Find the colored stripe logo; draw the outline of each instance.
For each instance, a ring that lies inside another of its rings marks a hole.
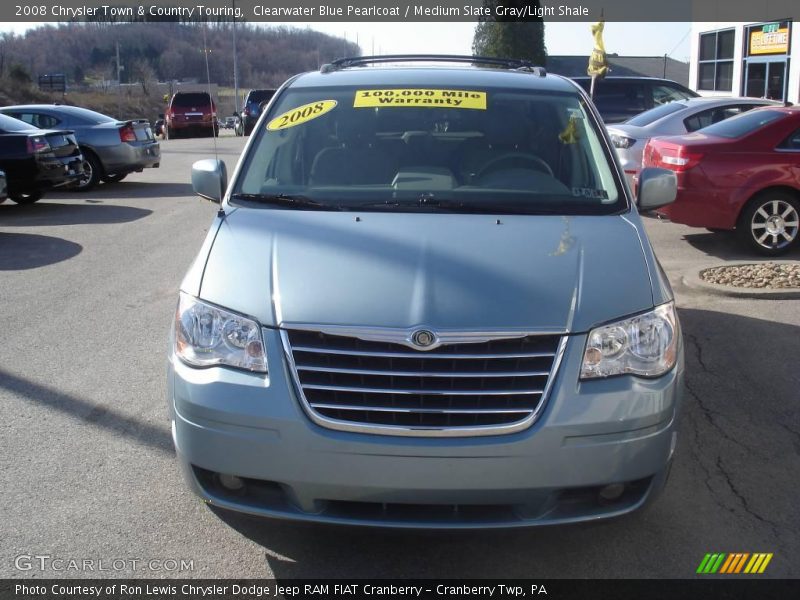
[[[760,574],[765,572],[767,566],[773,557],[773,553],[707,553],[704,557],[697,569],[696,574]]]

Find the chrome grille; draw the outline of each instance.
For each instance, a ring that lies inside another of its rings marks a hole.
[[[404,343],[365,340],[349,335],[336,335],[319,331],[290,329],[282,331],[285,348],[306,410],[315,422],[329,428],[399,435],[484,435],[517,431],[531,425],[543,404],[551,377],[563,347],[561,335],[519,335],[472,343],[445,343],[429,351],[417,350]]]

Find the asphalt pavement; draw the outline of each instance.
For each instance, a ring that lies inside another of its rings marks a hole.
[[[703,265],[748,257],[732,237],[650,219],[646,223],[660,260],[675,288],[686,347],[688,389],[671,478],[662,497],[646,510],[608,523],[489,532],[417,533],[306,525],[257,519],[210,509],[188,492],[180,476],[172,448],[165,398],[165,360],[168,328],[174,312],[179,282],[198,250],[217,207],[191,194],[190,163],[214,155],[211,138],[162,141],[162,167],[131,175],[123,183],[103,184],[88,194],[52,193],[32,206],[0,205],[0,487],[0,577],[386,577],[494,578],[691,577],[707,552],[774,552],[765,577],[800,577],[800,308],[799,300],[738,299],[707,295],[682,285],[682,275]],[[218,139],[218,150],[231,172],[246,140],[229,136]],[[798,249],[786,258],[800,259]]]

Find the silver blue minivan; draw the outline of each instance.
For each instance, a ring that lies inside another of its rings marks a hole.
[[[205,242],[182,283],[169,347],[168,402],[176,453],[191,489],[211,505],[251,514],[316,522],[414,528],[511,527],[586,521],[623,515],[644,505],[664,487],[674,453],[684,368],[681,335],[671,287],[653,252],[637,210],[651,210],[675,200],[676,180],[672,172],[648,168],[641,173],[638,199],[633,198],[595,108],[580,86],[520,61],[463,57],[396,56],[343,59],[285,82],[261,116],[229,181],[223,162],[209,158],[193,165],[192,180],[196,193],[221,204]]]

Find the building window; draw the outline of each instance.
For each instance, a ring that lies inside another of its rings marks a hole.
[[[700,34],[700,47],[698,69],[698,89],[712,91],[732,91],[734,46],[735,42],[735,29],[725,30]]]

